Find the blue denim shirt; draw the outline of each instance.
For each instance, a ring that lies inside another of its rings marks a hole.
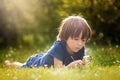
[[[75,60],[77,60],[82,59],[85,54],[85,48],[84,47],[77,52],[73,54],[72,55],[68,53],[66,49],[66,45],[65,42],[59,41],[55,41],[53,45],[51,47],[47,52],[48,53],[42,54],[39,53],[31,56],[30,56],[27,61],[26,61],[22,67],[35,67],[46,66],[50,67],[54,65],[54,57],[55,57],[64,63],[62,64],[65,65],[65,66],[72,62],[74,60],[70,57],[72,56],[74,59]]]

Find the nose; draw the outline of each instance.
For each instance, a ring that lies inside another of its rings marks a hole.
[[[78,44],[81,45],[82,45],[82,40],[79,40]]]

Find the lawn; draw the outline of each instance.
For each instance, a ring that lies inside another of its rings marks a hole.
[[[0,71],[0,80],[119,80],[120,78],[120,67],[117,66],[105,67],[92,66],[92,67],[76,68],[72,69],[60,68],[62,69],[57,69],[49,68],[51,69],[46,68],[42,68],[34,69],[36,68],[30,69],[13,69],[7,68],[9,69],[3,68],[1,68]]]
[[[39,47],[30,49],[26,48],[22,48],[22,47],[16,49],[11,47],[5,50],[2,50],[0,56],[1,56],[0,61],[0,80],[120,80],[120,52],[119,48],[120,46],[116,45],[111,47],[112,46],[98,46],[95,45],[91,46],[86,46],[86,53],[87,55],[91,55],[93,58],[93,59],[90,64],[87,64],[86,66],[78,68],[70,69],[68,69],[64,67],[59,69],[49,68],[34,68],[28,69],[30,68],[19,69],[7,68],[3,66],[3,62],[5,59],[9,59],[13,61],[15,60],[23,62],[27,59],[27,57],[34,53],[43,52],[44,52],[50,47],[47,47],[44,49],[39,50],[41,49]]]

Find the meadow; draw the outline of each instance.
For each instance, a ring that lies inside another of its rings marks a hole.
[[[52,68],[26,68],[22,69],[14,68],[6,68],[3,64],[3,63],[5,59],[9,59],[12,61],[16,60],[17,61],[23,62],[31,55],[35,53],[41,52],[42,53],[46,52],[49,47],[48,45],[46,48],[42,48],[38,47],[38,46],[31,49],[32,48],[26,48],[21,46],[17,48],[10,47],[4,50],[1,50],[0,53],[1,58],[0,59],[0,80],[120,80],[120,46],[118,45],[111,46],[95,45],[88,45],[90,46],[86,46],[86,55],[91,55],[93,58],[91,62],[83,67],[77,68],[77,67],[72,69],[68,69],[65,67],[57,69]]]

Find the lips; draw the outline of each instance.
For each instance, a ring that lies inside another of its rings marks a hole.
[[[76,49],[80,50],[82,48],[80,47],[76,47]]]
[[[76,49],[78,52],[81,48],[82,47],[77,47]]]
[[[77,52],[81,49],[79,48],[75,48],[74,51]]]

